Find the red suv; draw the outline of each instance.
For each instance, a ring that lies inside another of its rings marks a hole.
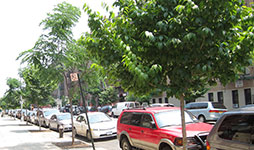
[[[120,114],[117,125],[117,136],[119,141],[120,147],[124,150],[131,150],[133,147],[141,149],[150,150],[181,150],[183,141],[182,140],[182,134],[180,108],[176,107],[148,107],[146,108],[125,110]],[[209,124],[199,122],[191,113],[185,112],[186,127],[188,147],[189,150],[201,150],[206,149],[205,140],[213,126]]]

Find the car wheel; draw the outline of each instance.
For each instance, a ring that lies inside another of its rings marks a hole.
[[[169,146],[165,146],[160,150],[172,150]]]
[[[90,132],[87,130],[86,136],[89,141],[91,141],[91,139]]]
[[[78,136],[77,135],[77,131],[75,127],[74,129],[74,137]]]
[[[121,146],[122,150],[132,150],[132,147],[129,142],[127,138],[122,138],[121,141]]]
[[[198,118],[199,121],[201,122],[205,122],[206,120],[206,118],[202,115],[201,114]]]

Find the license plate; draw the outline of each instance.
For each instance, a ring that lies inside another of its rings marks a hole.
[[[107,135],[111,135],[112,133],[112,131],[106,133]]]

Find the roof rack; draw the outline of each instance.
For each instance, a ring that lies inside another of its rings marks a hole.
[[[125,110],[146,110],[146,107],[129,107]]]

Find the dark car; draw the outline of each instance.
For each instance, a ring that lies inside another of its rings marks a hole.
[[[112,110],[112,106],[108,105],[104,106],[100,108],[100,112],[106,113],[106,114],[110,115]]]

